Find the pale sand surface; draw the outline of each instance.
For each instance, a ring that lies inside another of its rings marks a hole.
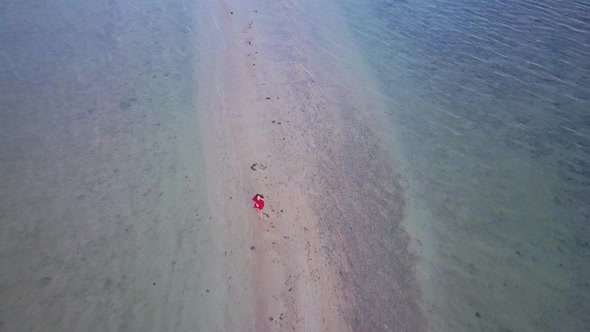
[[[307,152],[309,141],[297,141],[297,137],[307,130],[296,123],[298,117],[289,117],[288,103],[281,113],[278,107],[281,98],[293,98],[287,79],[279,72],[273,80],[261,74],[253,64],[257,62],[260,68],[273,60],[260,54],[266,49],[253,46],[265,37],[264,31],[256,33],[255,20],[264,10],[255,13],[255,4],[239,4],[219,3],[219,7],[211,6],[205,12],[212,16],[204,16],[205,24],[212,24],[205,31],[200,47],[211,52],[218,52],[219,56],[208,56],[211,62],[204,61],[202,72],[213,78],[208,86],[200,88],[198,98],[204,105],[200,123],[207,125],[200,128],[204,142],[207,166],[214,169],[211,188],[218,188],[212,202],[225,217],[235,237],[250,240],[247,246],[234,246],[228,252],[247,252],[251,263],[247,269],[233,269],[232,279],[252,277],[252,298],[255,302],[253,330],[345,331],[349,329],[346,319],[347,306],[338,275],[326,257],[323,243],[318,234],[317,217],[310,206],[307,189],[310,181],[304,176],[313,165]],[[250,199],[258,191],[266,196],[265,218],[258,222]],[[275,84],[283,85],[283,91],[271,91],[268,87]],[[251,168],[256,163],[262,167]]]
[[[329,331],[422,330],[423,324],[417,300],[420,296],[413,274],[414,259],[408,252],[409,239],[402,225],[404,206],[403,187],[383,138],[378,135],[380,119],[370,116],[369,110],[380,107],[369,98],[370,86],[358,59],[350,40],[338,45],[326,43],[330,29],[343,28],[336,12],[320,20],[316,1],[296,5],[288,1],[251,0],[192,4],[187,2],[146,5],[140,2],[99,4],[76,10],[69,3],[49,10],[51,19],[68,25],[38,32],[29,45],[18,39],[17,51],[7,51],[9,68],[2,73],[2,146],[0,330],[104,331],[109,330],[158,331],[269,331],[274,330]],[[31,28],[48,11],[15,4],[9,8],[16,19],[2,27],[16,31]],[[265,221],[257,221],[250,199],[256,192],[266,195]],[[81,51],[55,56],[57,39],[83,46]],[[39,46],[50,55],[45,59],[26,53],[26,49]],[[264,164],[266,169],[251,170],[253,163]],[[88,30],[73,29],[83,21]]]
[[[409,239],[402,225],[406,205],[401,180],[390,159],[393,147],[380,133],[384,123],[370,111],[380,106],[352,42],[334,39],[332,33],[344,28],[336,8],[315,2],[294,4],[288,1],[224,1],[217,6],[218,11],[204,10],[212,17],[202,17],[201,23],[208,26],[204,49],[216,49],[224,53],[213,62],[203,64],[215,78],[202,100],[213,100],[205,115],[210,126],[202,129],[206,139],[213,140],[205,158],[210,161],[217,154],[217,165],[231,175],[221,176],[229,192],[264,193],[267,197],[269,218],[263,223],[258,222],[250,232],[255,242],[254,284],[257,301],[256,312],[256,330],[270,330],[274,327],[306,331],[325,330],[423,330],[425,326],[418,303],[420,296],[414,273],[415,260],[409,252]],[[265,164],[267,169],[253,171],[249,168],[254,163]]]

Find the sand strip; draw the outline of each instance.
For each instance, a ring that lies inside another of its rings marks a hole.
[[[209,8],[211,28],[207,34],[209,49],[217,49],[215,61],[203,66],[213,79],[206,89],[200,88],[201,99],[212,101],[201,120],[207,160],[221,170],[217,182],[239,193],[241,221],[252,227],[241,234],[242,238],[251,238],[253,289],[255,299],[255,330],[260,331],[282,328],[306,331],[385,330],[393,328],[418,331],[424,328],[416,300],[420,297],[414,275],[415,258],[408,253],[409,239],[402,225],[405,203],[400,176],[393,166],[385,141],[379,134],[379,122],[367,111],[378,106],[368,98],[366,89],[357,90],[369,80],[358,64],[359,56],[339,50],[340,44],[321,44],[324,38],[329,40],[330,28],[338,28],[338,12],[313,8],[315,15],[290,2],[245,1],[227,1],[215,9]],[[258,192],[266,196],[268,218],[258,223],[249,198]],[[319,13],[324,15],[322,21],[316,20]]]
[[[228,218],[233,213],[224,208],[228,201],[237,202],[231,206],[237,218],[232,218],[230,236],[242,243],[241,247],[234,246],[229,251],[242,253],[251,264],[245,264],[241,270],[232,270],[246,282],[248,273],[252,275],[251,283],[243,286],[251,291],[255,303],[255,319],[253,330],[262,331],[277,329],[311,331],[335,330],[346,331],[345,311],[337,277],[326,258],[323,242],[318,235],[317,218],[309,205],[307,194],[298,182],[305,180],[302,169],[310,168],[313,159],[304,160],[305,148],[299,143],[288,145],[282,139],[276,140],[282,128],[290,128],[283,134],[291,136],[305,129],[288,120],[272,119],[273,110],[281,96],[288,98],[291,92],[267,94],[267,86],[274,81],[262,77],[255,64],[261,68],[271,59],[259,57],[258,52],[265,52],[254,44],[266,37],[257,25],[257,19],[262,15],[253,4],[232,4],[228,2],[216,10],[210,7],[212,27],[207,44],[223,53],[212,63],[207,63],[202,70],[208,72],[213,78],[208,86],[199,90],[200,101],[207,104],[200,120],[208,168],[211,180],[210,188],[223,188],[211,202]],[[266,195],[265,219],[258,222],[250,199],[256,192]],[[292,158],[300,156],[299,165],[292,165]]]

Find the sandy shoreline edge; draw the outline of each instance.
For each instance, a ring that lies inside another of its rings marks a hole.
[[[405,205],[403,185],[394,183],[400,176],[390,165],[389,154],[383,138],[378,135],[379,120],[368,115],[367,109],[380,106],[367,99],[366,91],[356,91],[345,83],[360,79],[358,75],[340,73],[337,64],[319,67],[317,61],[324,61],[320,56],[307,53],[304,31],[297,31],[297,10],[287,2],[270,4],[263,1],[235,3],[219,2],[206,19],[211,23],[203,49],[215,50],[215,64],[209,63],[202,65],[214,79],[208,88],[200,90],[202,100],[207,101],[200,122],[209,167],[218,168],[218,181],[229,192],[238,192],[241,206],[234,208],[235,218],[248,225],[235,235],[247,240],[241,246],[251,248],[252,290],[241,295],[255,297],[254,329],[258,331],[285,328],[299,330],[347,330],[388,329],[395,326],[405,329],[422,330],[423,324],[417,304],[420,294],[414,277],[415,258],[408,252],[409,240],[402,224]],[[266,196],[268,219],[257,223],[248,196],[259,192]],[[291,20],[295,26],[276,29],[280,20]],[[249,168],[256,163],[264,165],[265,170]],[[342,57],[339,61],[356,61],[354,57]],[[378,215],[368,216],[366,211],[376,211]],[[394,181],[382,183],[380,177]],[[218,199],[228,199],[219,192]],[[281,38],[285,32],[292,37]],[[369,183],[361,183],[364,176]]]
[[[263,49],[255,46],[264,36],[257,33],[254,26],[263,13],[257,13],[251,3],[231,7],[236,15],[227,12],[222,4],[210,19],[217,34],[209,40],[224,56],[215,57],[217,65],[206,64],[204,69],[223,68],[210,72],[213,81],[208,88],[200,90],[200,99],[205,102],[200,120],[208,169],[215,168],[215,178],[209,187],[221,188],[211,203],[217,205],[216,210],[220,210],[219,201],[236,200],[239,204],[226,208],[223,202],[220,207],[235,229],[230,237],[242,243],[239,247],[232,243],[232,253],[241,252],[246,263],[243,270],[229,268],[232,275],[241,275],[246,290],[238,295],[242,302],[253,301],[254,313],[237,305],[226,327],[228,331],[235,327],[245,328],[236,318],[252,316],[252,330],[260,331],[280,329],[348,331],[345,319],[346,311],[337,276],[325,256],[323,242],[319,237],[317,219],[299,182],[304,180],[302,172],[294,170],[310,167],[309,162],[302,158],[295,165],[280,156],[302,156],[305,152],[300,144],[286,145],[282,139],[277,140],[277,135],[283,128],[291,126],[288,132],[283,131],[281,135],[294,135],[300,130],[292,120],[281,120],[281,115],[271,113],[271,104],[289,95],[269,91],[265,86],[269,83],[253,64],[258,62],[260,68],[268,60],[258,55],[256,49],[263,53]],[[266,196],[266,211],[268,215],[263,222],[257,221],[248,196],[258,192]],[[254,163],[263,166],[252,169]],[[246,276],[248,272],[252,274],[251,280]]]

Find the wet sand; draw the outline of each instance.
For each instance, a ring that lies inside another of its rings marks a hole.
[[[317,217],[309,204],[305,173],[312,165],[305,155],[307,146],[295,138],[307,130],[297,123],[301,119],[288,110],[296,102],[282,72],[275,72],[276,80],[266,76],[273,60],[263,54],[270,47],[259,45],[263,39],[271,37],[260,25],[259,18],[269,17],[264,4],[237,4],[220,3],[209,7],[203,20],[213,29],[203,28],[205,32],[199,48],[219,55],[204,57],[215,61],[204,62],[201,72],[212,78],[208,87],[199,90],[198,99],[203,102],[200,123],[207,123],[206,127],[200,128],[204,142],[207,165],[216,169],[210,188],[219,188],[215,201],[222,209],[234,228],[237,222],[242,230],[235,233],[235,237],[251,239],[248,247],[250,265],[236,273],[243,276],[250,273],[254,304],[254,323],[252,330],[260,331],[281,330],[349,330],[345,317],[348,306],[341,291],[340,279],[326,257],[324,243],[318,235]],[[264,221],[258,221],[250,199],[257,192],[264,194],[266,203]],[[269,87],[276,84],[284,88],[272,91]]]
[[[256,330],[271,330],[277,327],[300,330],[422,330],[427,327],[418,304],[421,296],[414,274],[415,256],[410,253],[410,240],[404,228],[404,218],[407,214],[403,180],[396,170],[390,142],[381,135],[384,123],[369,110],[382,107],[370,89],[372,80],[366,73],[352,41],[332,39],[330,33],[344,27],[336,7],[315,8],[310,4],[257,1],[236,3],[225,1],[207,23],[212,24],[205,49],[219,48],[225,55],[218,62],[204,64],[216,79],[209,87],[207,96],[216,103],[206,108],[208,119],[199,122],[216,125],[202,129],[206,137],[215,137],[216,143],[204,144],[210,148],[207,159],[217,154],[218,164],[231,163],[222,179],[227,179],[229,191],[266,194],[269,217],[264,223],[257,223],[251,232],[255,242],[254,284],[257,299]],[[333,44],[321,44],[329,39]]]
[[[323,45],[329,30],[342,26],[337,11],[320,19],[321,8],[304,9],[304,4],[256,0],[191,4],[182,1],[175,4],[115,3],[47,8],[18,4],[6,5],[15,19],[1,26],[13,34],[14,49],[4,51],[7,65],[2,74],[2,141],[1,241],[0,330],[133,330],[268,331],[275,330],[328,331],[422,330],[426,328],[419,305],[420,292],[414,277],[415,261],[403,223],[406,209],[404,186],[385,138],[378,135],[381,123],[369,110],[380,107],[361,87],[371,86],[356,52],[339,52],[341,47],[354,50],[354,43]],[[266,195],[265,219],[258,222],[250,198],[257,192]],[[47,16],[56,28],[43,30],[36,20]]]

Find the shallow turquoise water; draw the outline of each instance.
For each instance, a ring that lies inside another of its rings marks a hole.
[[[575,1],[566,6],[552,1],[534,2],[521,0],[516,2],[496,1],[416,1],[345,2],[343,6],[349,30],[354,37],[380,85],[374,96],[383,100],[391,122],[391,138],[401,145],[406,163],[404,173],[411,181],[409,193],[416,209],[414,238],[420,242],[421,262],[417,273],[425,286],[424,307],[435,331],[503,330],[526,331],[589,330],[590,270],[589,220],[590,162],[590,5]]]
[[[181,3],[128,1],[88,2],[8,2],[0,4],[0,209],[0,330],[13,331],[206,330],[213,324],[206,313],[217,307],[201,296],[216,278],[209,267],[215,264],[206,254],[214,250],[206,207],[193,203],[204,200],[204,160],[197,121],[195,91],[199,85],[194,74],[199,58],[192,5]]]
[[[369,87],[335,79],[334,71],[362,72],[365,67],[352,55],[359,49],[377,81],[366,91],[384,108],[368,107],[371,112],[387,114],[390,142],[402,147],[404,191],[415,210],[408,220],[420,254],[418,273],[424,296],[422,302],[433,331],[589,331],[590,267],[588,219],[590,120],[589,74],[590,34],[587,4],[573,2],[566,6],[551,2],[395,1],[311,1],[253,2],[277,15],[260,16],[283,28],[271,31],[280,45],[270,57],[291,70],[303,68],[324,92],[325,103],[312,103],[308,111],[320,113],[326,108],[341,108],[346,120],[364,108],[347,105],[348,91]],[[53,327],[103,330],[110,326],[173,329],[183,326],[204,326],[216,307],[199,296],[215,276],[200,269],[208,263],[202,254],[176,260],[178,253],[209,252],[213,246],[206,237],[206,227],[196,224],[207,212],[183,201],[202,191],[202,160],[193,97],[198,85],[193,72],[199,56],[212,58],[212,51],[193,48],[199,28],[215,30],[206,12],[195,22],[192,2],[148,3],[111,2],[107,4],[46,6],[31,4],[9,4],[2,7],[7,15],[1,26],[9,46],[2,49],[1,96],[2,225],[5,253],[2,292],[24,284],[29,291],[15,295],[22,302],[3,310],[0,328]],[[397,279],[392,290],[381,287],[405,267],[395,263],[397,228],[388,227],[393,216],[383,213],[402,209],[382,206],[399,200],[377,194],[370,169],[380,183],[389,170],[371,158],[373,138],[359,135],[366,127],[349,128],[351,134],[344,147],[368,147],[333,152],[317,149],[332,188],[325,193],[351,205],[321,207],[343,213],[336,221],[359,241],[346,243],[356,266],[346,281],[362,291],[354,318],[360,328],[378,330],[383,322],[412,316],[409,298],[391,298],[412,281]],[[47,266],[70,272],[83,260],[94,262],[81,277],[67,273],[60,277]],[[81,308],[79,293],[112,300]],[[152,283],[157,279],[159,285],[171,283],[184,285],[185,292],[172,295]],[[36,300],[64,296],[76,310]],[[14,313],[45,310],[37,322]],[[317,122],[315,129],[331,140],[330,124]],[[295,80],[292,88],[303,101],[309,93]],[[367,218],[365,206],[380,208],[381,216]],[[341,7],[348,29],[339,30],[340,12],[331,9]],[[92,314],[91,327],[84,326],[75,318]],[[108,241],[129,243],[116,253]],[[202,241],[188,240],[182,233],[200,235]],[[32,269],[18,264],[47,262]],[[109,321],[98,313],[115,310]],[[153,267],[150,263],[155,259],[171,262]],[[382,193],[398,193],[396,188],[380,188]],[[365,192],[369,205],[356,202]],[[200,283],[193,283],[190,274],[199,275]],[[347,172],[333,172],[335,163]],[[171,234],[171,220],[180,233]],[[365,174],[354,176],[359,164]],[[358,207],[356,215],[342,212]],[[145,242],[127,241],[137,236]],[[38,256],[38,247],[48,254]]]

